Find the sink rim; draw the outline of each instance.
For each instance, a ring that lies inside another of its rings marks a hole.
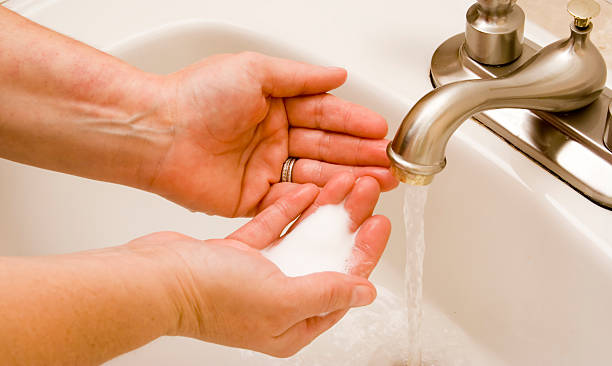
[[[584,202],[584,198],[576,196],[574,191],[569,189],[574,195],[568,193],[565,185],[559,186],[551,182],[552,177],[538,167],[533,167],[530,162],[488,131],[471,120],[460,130],[455,138],[463,144],[468,145],[481,155],[481,159],[490,160],[512,180],[525,189],[533,192],[535,204],[541,205],[555,211],[554,215],[567,215],[566,223],[576,226],[576,232],[580,233],[591,244],[598,244],[607,250],[612,247],[612,237],[609,226],[611,215],[602,215],[601,211]],[[406,95],[401,93],[394,94],[397,89],[378,87],[383,96],[392,95],[397,95],[398,105],[406,106]],[[360,78],[358,72],[351,75],[349,82],[354,82]],[[257,32],[269,40],[272,37],[263,32]],[[313,57],[321,53],[313,51],[307,54]],[[449,155],[449,164],[453,165],[453,156]],[[602,260],[611,261],[612,257],[606,256]],[[234,25],[233,22],[216,22],[219,23]],[[600,252],[589,252],[589,254],[599,254]],[[283,40],[282,44],[289,44]],[[589,237],[589,233],[596,237]],[[375,86],[380,83],[371,83]],[[546,230],[555,230],[550,227]]]

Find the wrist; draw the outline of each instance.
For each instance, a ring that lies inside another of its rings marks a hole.
[[[126,261],[122,265],[126,270],[125,275],[126,287],[131,288],[136,292],[140,292],[141,296],[135,293],[134,297],[139,299],[143,312],[156,323],[157,336],[174,335],[180,335],[180,326],[183,310],[183,303],[178,295],[177,284],[177,265],[170,250],[160,243],[156,243],[152,245],[133,245],[129,244],[118,247]]]
[[[79,42],[42,28],[22,17],[7,10],[1,10],[0,15],[5,36],[0,41],[4,53],[0,60],[0,97],[3,101],[0,117],[0,157],[26,164],[89,178],[123,184],[146,189],[159,161],[171,144],[172,129],[159,118],[159,94],[163,77],[147,73]]]
[[[126,89],[121,92],[123,99],[118,106],[120,115],[119,122],[111,133],[120,139],[115,145],[114,161],[123,162],[123,170],[118,163],[120,178],[117,182],[147,191],[151,191],[159,169],[172,144],[174,136],[174,125],[168,116],[166,103],[162,96],[164,92],[163,77],[138,71],[137,75]]]

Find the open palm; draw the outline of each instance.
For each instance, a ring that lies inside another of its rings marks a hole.
[[[367,279],[382,255],[391,230],[390,223],[386,217],[372,214],[380,193],[379,185],[373,178],[365,177],[355,181],[351,174],[338,174],[321,189],[307,183],[282,196],[247,223],[225,239],[200,241],[177,233],[157,233],[129,242],[129,246],[144,253],[155,253],[173,268],[171,276],[164,272],[167,294],[178,311],[176,328],[172,334],[192,337],[229,346],[246,348],[281,357],[292,355],[342,318],[349,308],[367,305],[375,299],[376,289]],[[315,212],[321,206],[342,203],[350,216],[350,231],[356,232],[349,273],[322,272],[296,277],[286,277],[278,267],[261,254],[260,250],[275,245],[282,245],[284,228],[296,219],[291,228],[299,226],[302,220]]]
[[[193,210],[226,216],[251,216],[260,211],[265,202],[279,197],[293,187],[289,183],[279,184],[282,163],[290,156],[301,158],[294,166],[293,179],[295,183],[314,183],[322,187],[334,174],[347,170],[355,176],[369,175],[377,179],[383,190],[389,190],[397,184],[387,169],[389,163],[385,154],[387,125],[381,116],[363,107],[343,101],[325,92],[340,86],[347,76],[343,69],[314,66],[252,53],[244,53],[236,55],[220,55],[211,57],[167,77],[163,81],[164,120],[169,121],[173,131],[173,143],[166,153],[152,182],[152,191]]]

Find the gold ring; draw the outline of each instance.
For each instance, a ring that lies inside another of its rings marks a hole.
[[[293,167],[298,158],[290,157],[288,157],[283,164],[281,173],[281,177],[280,181],[283,182],[292,182]]]

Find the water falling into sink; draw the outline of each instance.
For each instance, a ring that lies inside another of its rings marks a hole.
[[[249,351],[241,351],[241,361],[237,364],[247,364],[253,366],[457,366],[490,366],[503,364],[476,342],[457,324],[446,314],[429,301],[423,301],[423,264],[425,248],[424,235],[424,213],[429,188],[422,186],[406,186],[404,196],[404,217],[406,232],[404,244],[406,248],[406,264],[403,281],[404,285],[403,298],[399,289],[395,292],[377,284],[378,295],[373,304],[365,307],[353,309],[336,325],[294,356],[287,359],[279,359]]]
[[[425,249],[424,234],[424,211],[427,198],[428,186],[406,186],[405,190],[404,207],[404,220],[406,232],[406,256],[405,279],[405,295],[407,323],[407,332],[406,347],[407,365],[421,365],[422,361],[421,352],[421,342],[420,331],[423,314],[422,304],[423,262]]]

